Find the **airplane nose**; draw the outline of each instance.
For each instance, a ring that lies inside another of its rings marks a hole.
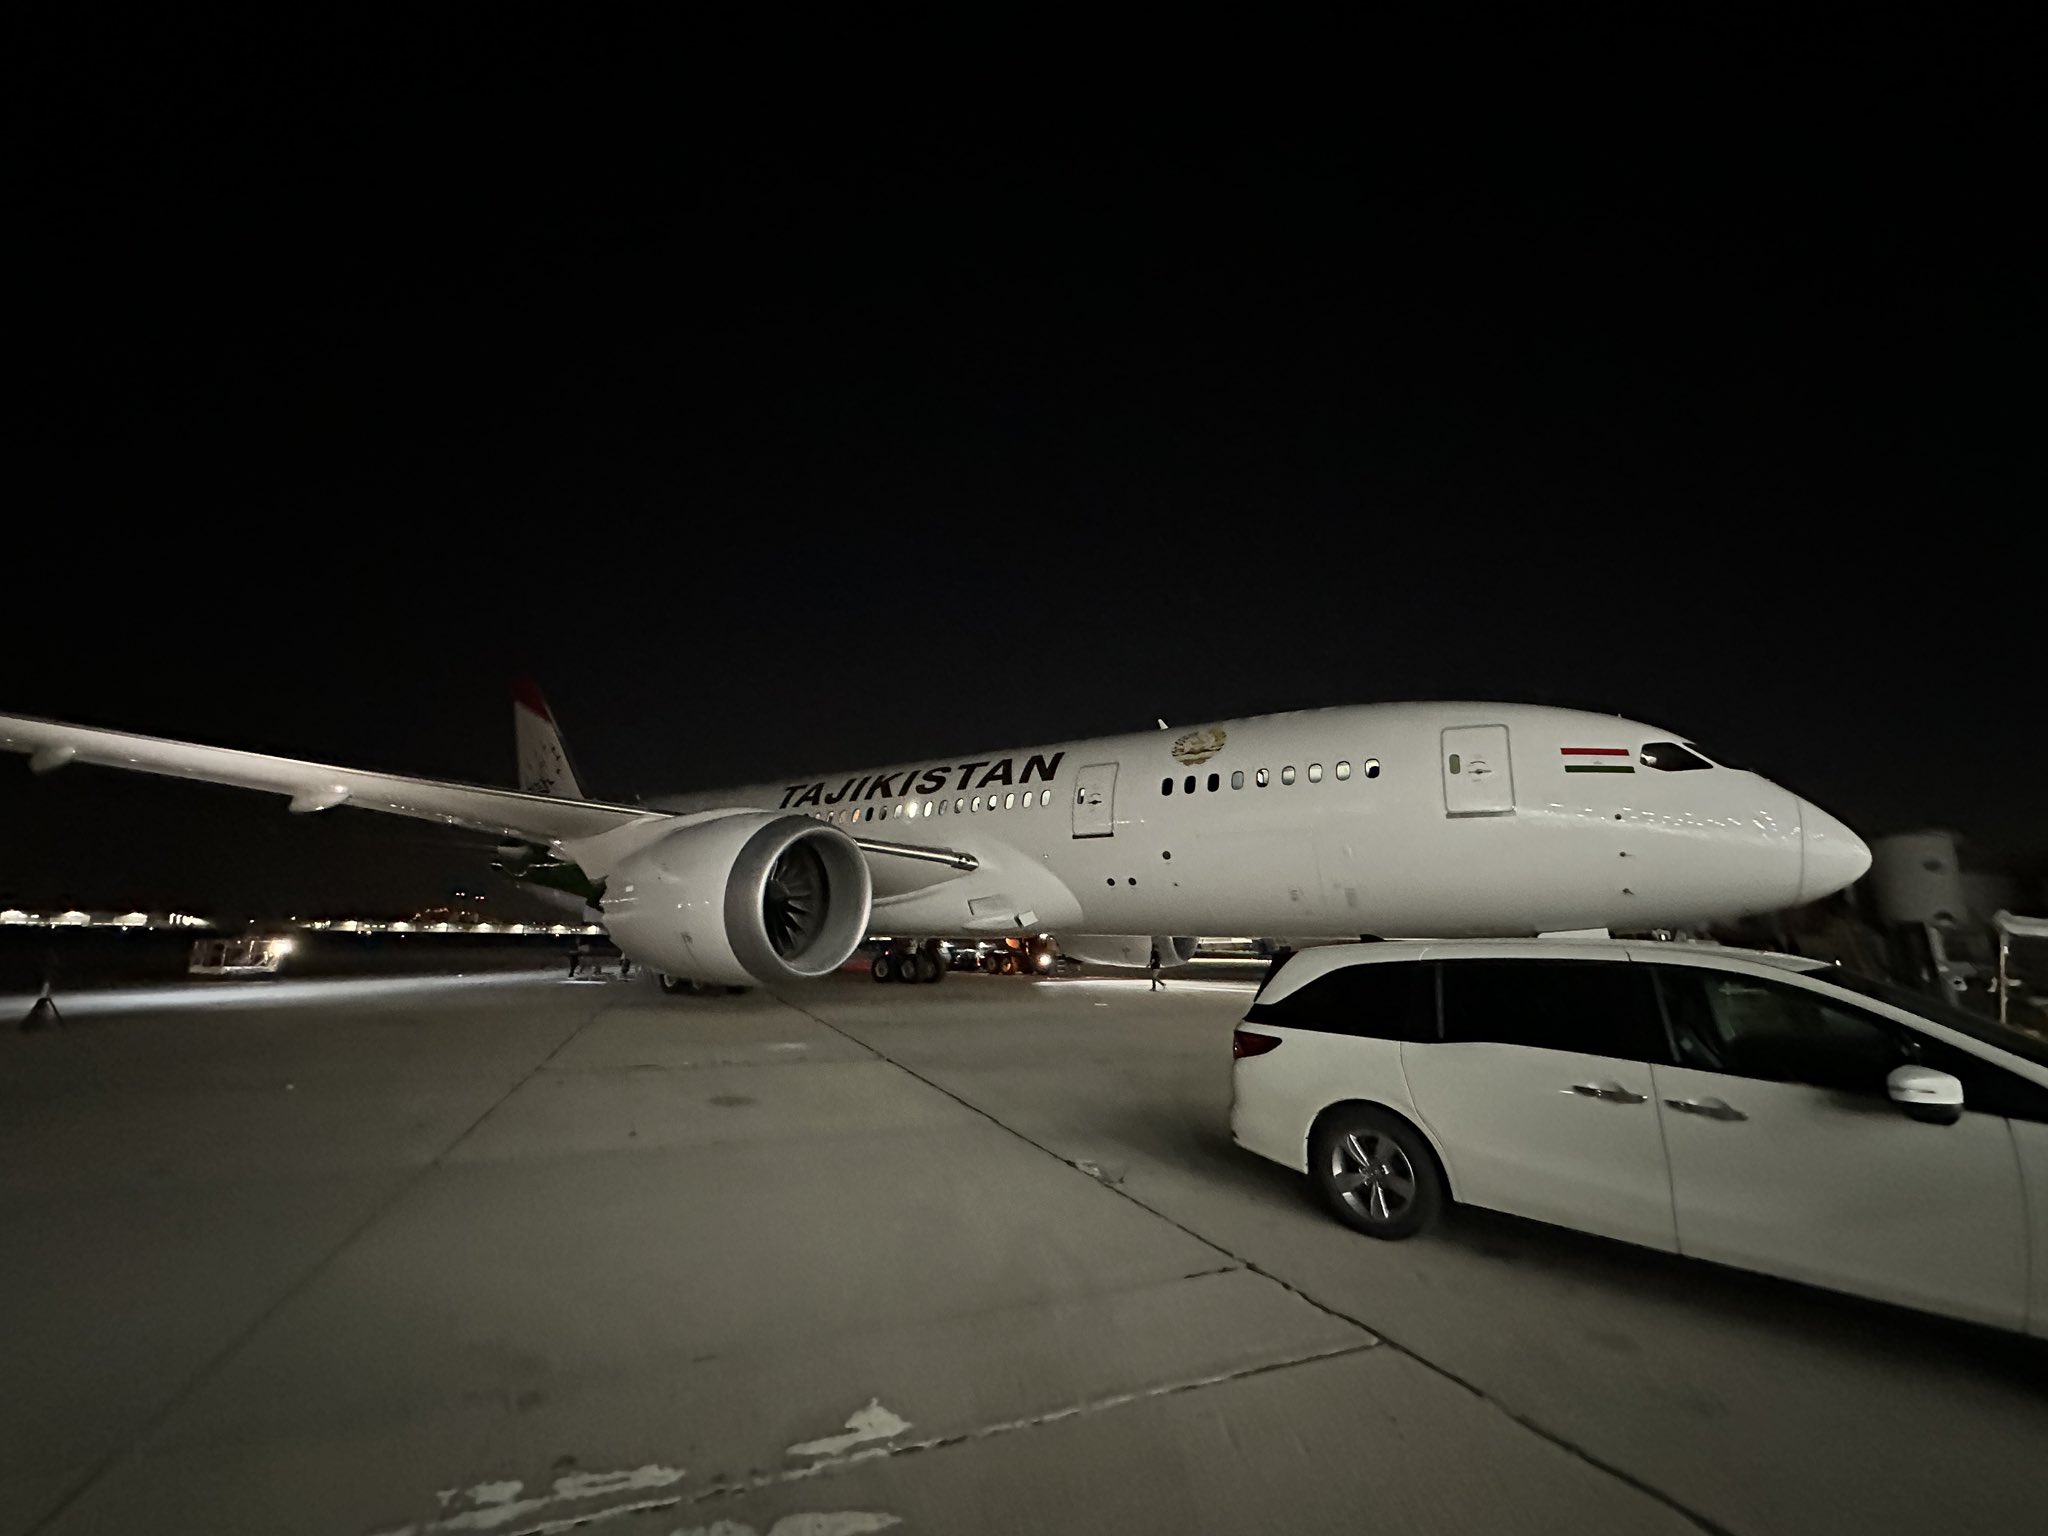
[[[1801,800],[1802,870],[1798,899],[1801,904],[1817,900],[1849,886],[1869,869],[1872,857],[1868,846],[1847,826],[1811,802]]]

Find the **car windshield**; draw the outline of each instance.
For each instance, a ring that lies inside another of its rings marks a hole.
[[[1833,985],[1919,1015],[1967,1037],[2012,1054],[2039,1066],[2048,1067],[2048,1040],[1956,1006],[1940,998],[1888,982],[1877,980],[1831,965],[1804,973]]]

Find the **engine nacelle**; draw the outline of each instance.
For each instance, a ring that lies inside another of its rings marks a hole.
[[[1193,937],[1127,935],[1075,935],[1059,934],[1058,941],[1061,951],[1069,957],[1083,962],[1109,966],[1144,969],[1149,966],[1151,950],[1156,946],[1163,966],[1175,966],[1187,963],[1192,957],[1198,940]]]
[[[772,983],[826,975],[845,962],[865,938],[873,893],[866,860],[848,835],[811,818],[765,812],[737,814],[681,828],[623,859],[607,876],[602,908],[608,932],[621,951],[647,967],[677,978],[730,985]]]

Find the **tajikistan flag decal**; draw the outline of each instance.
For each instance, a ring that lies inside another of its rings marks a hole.
[[[1610,747],[1561,747],[1560,751],[1566,773],[1618,773],[1631,774],[1635,771],[1630,749]]]

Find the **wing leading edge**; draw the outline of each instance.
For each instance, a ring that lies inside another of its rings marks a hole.
[[[0,716],[0,748],[29,755],[31,769],[44,773],[74,761],[288,795],[293,812],[310,812],[345,805],[555,845],[593,837],[635,822],[670,819],[644,808],[561,798],[459,783],[370,772],[226,748],[213,747],[24,717]]]

